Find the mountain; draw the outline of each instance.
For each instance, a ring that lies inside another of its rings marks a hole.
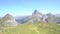
[[[40,22],[42,19],[42,12],[41,14],[38,10],[34,10],[34,12],[33,12],[31,17],[29,19],[30,22]]]
[[[31,14],[33,15],[23,16],[15,20],[20,23],[32,22],[33,23],[34,22],[35,23],[43,21],[44,22],[49,23],[60,24],[60,17],[57,16],[51,13],[45,14],[40,13],[38,10],[33,10],[35,11]]]
[[[8,14],[6,14],[2,19],[1,17],[0,21],[1,26],[13,26],[13,27],[17,26],[17,22],[16,22],[14,17],[12,15]]]
[[[42,21],[42,13],[38,12],[40,11],[34,10],[35,11],[31,14],[33,15],[26,16],[21,19],[17,18],[19,19],[16,19],[16,21],[21,23],[32,22],[38,22]]]
[[[48,13],[47,16],[48,16],[47,21],[49,23],[56,23],[56,20],[58,17],[50,13]]]
[[[44,22],[48,23],[52,23],[57,24],[59,21],[60,23],[59,19],[60,20],[59,18],[60,18],[59,16],[58,18],[56,15],[49,13],[47,14],[42,17]]]
[[[38,10],[34,10],[34,13],[33,11],[32,16],[41,17],[42,17],[42,12],[41,14]]]

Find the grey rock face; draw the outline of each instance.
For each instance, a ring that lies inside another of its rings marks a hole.
[[[50,13],[47,14],[48,18],[47,20],[48,22],[49,23],[56,23],[56,21],[57,17],[54,15]]]
[[[47,22],[48,15],[47,17],[47,15],[43,15],[42,20],[43,22]]]
[[[18,25],[16,21],[15,22],[15,18],[11,15],[10,14],[6,14],[0,21],[2,24],[2,26],[10,26],[14,27]]]

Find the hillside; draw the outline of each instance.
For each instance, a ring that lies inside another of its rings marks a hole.
[[[0,22],[1,26],[5,26],[3,27],[7,26],[11,26],[14,27],[18,25],[16,21],[15,20],[15,19],[12,15],[8,14],[5,15],[5,16],[0,19]]]
[[[14,27],[8,28],[7,29],[5,28],[6,29],[2,32],[0,32],[0,34],[60,34],[60,26],[56,25],[57,24],[53,24],[41,23],[30,23],[26,24],[20,24],[19,26],[12,28]]]

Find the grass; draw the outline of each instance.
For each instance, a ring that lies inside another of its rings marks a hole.
[[[43,23],[31,23],[27,24],[21,24],[16,27],[9,27],[11,28],[5,27],[5,30],[1,32],[0,33],[1,34],[60,34],[60,26],[59,26],[55,24],[51,24]]]

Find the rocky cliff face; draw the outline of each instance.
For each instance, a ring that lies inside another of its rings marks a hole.
[[[17,26],[17,22],[16,22],[14,17],[12,15],[8,14],[6,14],[0,21],[2,26],[12,26],[13,27]]]
[[[47,15],[43,15],[42,20],[44,22],[49,22],[47,20],[48,16]]]
[[[50,13],[48,13],[47,16],[48,16],[47,21],[49,23],[56,23],[57,21],[57,19],[58,17]]]

